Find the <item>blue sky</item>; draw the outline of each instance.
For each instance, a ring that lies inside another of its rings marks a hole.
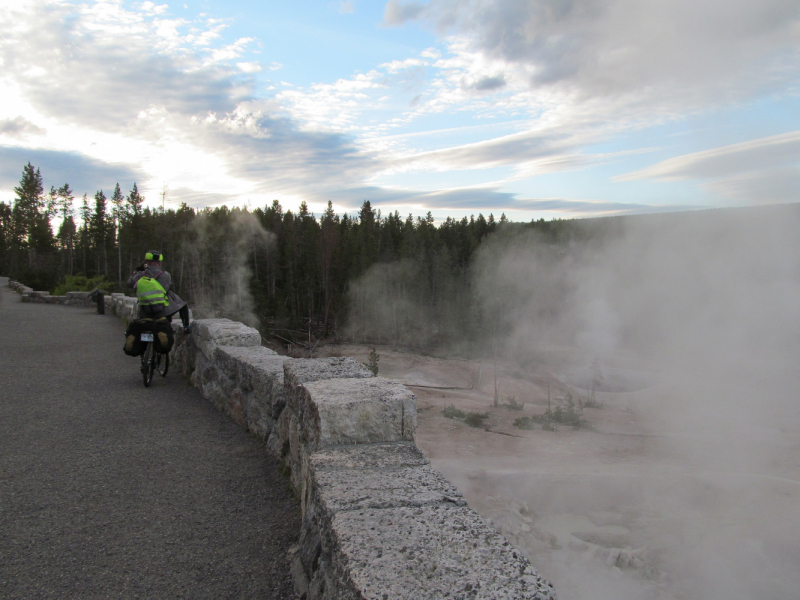
[[[436,218],[505,212],[512,220],[650,212],[688,208],[797,202],[800,189],[800,5],[782,0],[707,0],[700,4],[686,0],[481,0],[277,2],[203,0],[199,2],[33,1],[0,8],[0,200],[11,201],[25,162],[40,167],[46,186],[69,183],[79,196],[119,184],[127,192],[135,182],[153,205],[166,185],[171,204],[264,206],[275,199],[294,210],[304,199],[317,214],[330,199],[339,212],[356,210],[366,198],[383,211],[422,214],[430,210]]]

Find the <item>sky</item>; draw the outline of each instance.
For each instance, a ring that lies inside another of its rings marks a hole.
[[[337,213],[356,211],[365,199],[382,211],[435,217],[503,214],[515,221],[797,202],[800,189],[800,3],[792,0],[431,0],[424,2],[347,0],[276,2],[269,0],[208,0],[177,2],[0,0],[0,201],[12,202],[25,164],[40,168],[46,189],[68,183],[78,197],[102,189],[109,196],[117,182],[126,194],[135,182],[151,206],[160,205],[163,190],[168,206],[265,206],[277,198],[285,209],[296,210],[302,200],[318,215],[331,200]]]

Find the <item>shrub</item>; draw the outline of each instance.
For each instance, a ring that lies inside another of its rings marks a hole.
[[[557,425],[569,425],[576,429],[583,428],[590,428],[590,424],[582,418],[583,411],[580,404],[576,409],[571,393],[566,396],[566,407],[558,406],[554,409],[548,409],[542,414],[529,417],[522,417],[515,420],[514,425],[521,429],[533,429],[533,423],[537,423],[541,424],[544,430],[557,431]]]
[[[536,421],[532,417],[526,416],[524,417],[520,417],[514,420],[514,426],[520,429],[527,430],[534,430]]]
[[[489,417],[488,413],[471,412],[466,414],[465,423],[473,427],[481,427],[484,425],[483,421]]]
[[[462,411],[454,407],[453,405],[448,405],[443,411],[443,415],[448,418],[452,419],[457,418],[463,418],[467,415]]]
[[[524,407],[524,403],[517,402],[515,396],[509,396],[507,399],[507,403],[503,405],[509,410],[522,411]]]

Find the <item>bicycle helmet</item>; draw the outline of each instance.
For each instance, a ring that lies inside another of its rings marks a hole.
[[[158,251],[148,251],[145,256],[145,260],[148,261],[162,262],[164,258],[163,254]]]

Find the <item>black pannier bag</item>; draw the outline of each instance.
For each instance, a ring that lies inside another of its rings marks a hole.
[[[153,321],[154,343],[156,351],[160,353],[169,353],[174,345],[174,332],[171,323],[164,317],[163,317]]]
[[[166,318],[162,318],[155,320],[147,318],[134,320],[129,325],[125,333],[126,341],[123,350],[128,356],[140,356],[144,351],[145,347],[145,343],[141,342],[141,333],[146,332],[150,332],[154,334],[153,338],[156,351],[162,353],[168,353],[172,349],[174,342],[174,333],[171,324]]]
[[[130,356],[140,356],[144,351],[145,347],[145,343],[141,342],[140,337],[141,332],[148,330],[152,320],[148,319],[133,320],[128,326],[125,333],[126,339],[123,351]]]

